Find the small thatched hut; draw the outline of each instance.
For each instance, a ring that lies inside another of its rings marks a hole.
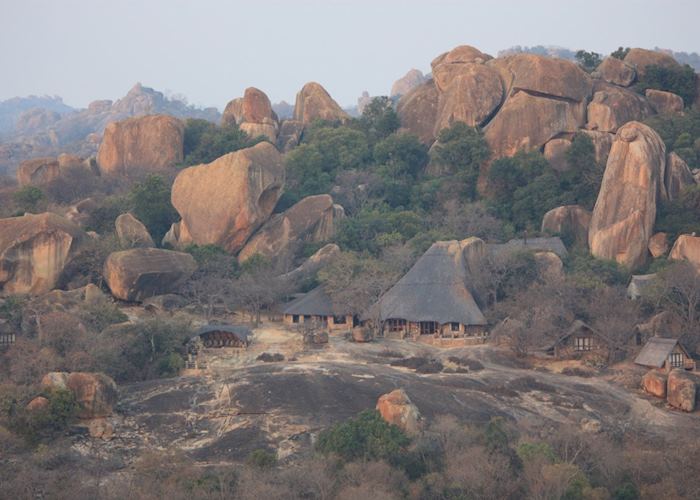
[[[333,303],[330,297],[324,290],[321,285],[302,296],[289,303],[283,312],[284,316],[284,322],[288,325],[293,326],[297,326],[305,324],[314,323],[325,329],[332,331],[338,331],[351,330],[356,324],[356,318],[351,314],[339,314],[334,310]]]
[[[675,368],[679,368],[694,372],[697,366],[694,360],[678,340],[669,338],[652,337],[646,343],[636,358],[634,362],[639,365],[668,372]]]
[[[645,290],[649,288],[653,283],[657,275],[655,274],[648,274],[646,275],[633,275],[630,279],[627,290],[627,297],[634,300],[638,299],[641,297]]]
[[[580,320],[576,320],[572,324],[570,328],[546,352],[560,359],[574,359],[593,358],[608,359],[610,355],[610,342],[606,337],[589,325]]]
[[[466,244],[466,242],[452,241],[435,242],[414,265],[380,300],[370,311],[366,318],[370,320],[378,319],[381,324],[381,331],[386,336],[404,338],[408,336],[415,338],[423,336],[445,337],[449,338],[468,337],[482,339],[487,335],[487,321],[477,305],[467,285],[468,277],[468,265],[465,258]]]
[[[196,333],[192,340],[200,339],[203,346],[207,348],[216,347],[230,347],[245,348],[249,346],[251,332],[250,328],[240,325],[207,325],[200,328]]]

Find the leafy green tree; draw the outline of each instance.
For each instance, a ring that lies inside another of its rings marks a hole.
[[[220,126],[203,119],[188,119],[185,124],[184,139],[184,157],[183,164],[187,166],[210,162],[228,153],[252,146],[264,138],[251,138],[235,124]]]
[[[679,68],[671,68],[654,65],[647,66],[643,74],[639,76],[635,88],[638,92],[643,93],[648,89],[654,89],[666,91],[674,93],[682,97],[685,105],[689,107],[695,100],[697,90],[695,82],[695,71],[687,64]]]
[[[366,251],[376,255],[385,247],[395,243],[402,243],[412,238],[424,229],[423,218],[415,212],[406,210],[390,211],[385,207],[380,208],[364,208],[354,217],[341,221],[335,239],[342,248],[361,252]]]
[[[601,63],[602,59],[601,54],[594,52],[590,52],[582,50],[576,51],[575,57],[580,66],[586,71],[590,73]]]
[[[400,178],[407,177],[414,179],[422,172],[428,161],[428,149],[415,135],[407,133],[400,133],[390,135],[376,144],[373,155],[375,163],[388,167],[383,172],[384,176],[390,178]]]
[[[613,57],[618,59],[623,60],[626,56],[629,53],[630,49],[629,47],[624,48],[621,46],[609,55]]]
[[[659,231],[667,232],[672,241],[676,239],[680,234],[689,234],[694,232],[700,235],[700,186],[692,186],[683,191],[680,197],[672,201],[662,202],[658,212],[655,228]]]
[[[359,129],[365,132],[370,144],[375,144],[379,141],[387,137],[399,129],[400,125],[399,117],[394,109],[392,101],[386,96],[373,98],[369,105],[364,108],[362,115],[358,121]]]
[[[374,410],[367,410],[362,412],[356,417],[335,425],[320,433],[316,446],[317,450],[324,454],[335,454],[348,462],[356,460],[382,460],[395,461],[411,441],[397,426],[389,424],[382,419],[378,411]]]
[[[44,200],[45,197],[43,192],[38,188],[34,186],[25,186],[15,192],[13,196],[14,200],[21,212],[37,212],[40,208],[41,204]]]
[[[460,181],[464,187],[463,192],[467,199],[472,200],[476,197],[476,187],[481,165],[489,158],[490,151],[481,131],[462,122],[456,122],[452,125],[440,131],[432,153],[432,160],[441,166],[446,167],[450,173],[458,176]]]
[[[686,161],[691,169],[700,168],[700,111],[694,110],[686,110],[683,114],[673,115],[654,115],[646,119],[644,122],[651,127],[660,135],[669,151],[674,151]]]
[[[566,154],[568,170],[560,174],[560,182],[562,190],[569,193],[568,197],[571,199],[571,203],[579,204],[591,210],[597,198],[605,168],[605,166],[596,162],[594,145],[590,137],[582,133],[576,133],[573,138],[571,146]]]
[[[179,219],[178,213],[171,203],[171,188],[161,176],[149,175],[146,179],[134,185],[129,194],[129,204],[134,214],[147,228],[155,241],[160,241],[173,223]]]

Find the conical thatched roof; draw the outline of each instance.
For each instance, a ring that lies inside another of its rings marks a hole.
[[[333,308],[333,304],[331,299],[321,285],[289,303],[283,312],[286,315],[307,315],[330,316],[334,315]]]
[[[435,242],[428,250],[400,280],[384,295],[373,309],[371,316],[378,314],[382,321],[389,319],[404,319],[411,322],[434,321],[442,324],[456,322],[468,325],[486,325],[487,322],[468,289],[466,283],[468,275],[464,252],[466,242],[452,241]]]

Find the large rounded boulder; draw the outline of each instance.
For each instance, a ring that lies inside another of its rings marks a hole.
[[[226,125],[233,124],[237,125],[251,137],[265,136],[272,142],[276,142],[279,126],[277,117],[272,109],[271,103],[267,95],[262,91],[254,87],[250,87],[245,90],[243,99],[236,99],[230,102],[226,107],[222,117],[222,124]]]
[[[677,153],[672,152],[667,155],[667,159],[665,175],[665,189],[666,195],[669,200],[674,200],[678,198],[685,189],[697,185],[694,176],[687,164]]]
[[[210,163],[186,168],[177,175],[172,190],[172,203],[182,219],[174,233],[177,248],[192,243],[200,245],[217,245],[232,253],[239,251],[257,228],[269,218],[279,198],[285,177],[285,168],[281,156],[275,147],[266,141],[254,146],[225,155]]]
[[[22,186],[26,186],[30,185],[39,186],[47,184],[56,179],[60,176],[60,167],[57,158],[46,157],[27,160],[20,163],[16,173],[18,182]]]
[[[69,373],[65,372],[51,372],[44,376],[41,382],[42,387],[49,389],[57,389],[68,390],[73,394],[78,405],[78,417],[84,419],[91,419],[110,416],[118,399],[118,393],[116,384],[110,377],[102,373],[76,372]]]
[[[634,81],[636,77],[636,70],[631,64],[627,63],[622,60],[615,57],[609,56],[598,66],[593,74],[593,76],[612,84],[624,87],[629,87]]]
[[[591,213],[583,207],[576,205],[568,205],[555,208],[547,212],[544,216],[542,222],[541,231],[554,235],[559,235],[566,236],[575,243],[583,246],[587,245],[588,234],[591,217]]]
[[[130,213],[127,213],[119,215],[115,221],[115,229],[118,240],[122,248],[148,248],[155,247],[153,239],[144,224]]]
[[[609,156],[598,197],[592,215],[588,238],[591,253],[598,258],[613,260],[632,269],[639,267],[646,261],[648,254],[648,244],[653,231],[658,199],[663,188],[666,159],[665,145],[657,133],[647,126],[638,122],[629,122],[618,130]]]
[[[107,174],[127,176],[135,172],[146,171],[159,171],[168,169],[183,161],[184,125],[182,121],[172,116],[164,115],[148,115],[110,123],[105,129],[103,139],[98,151],[97,162],[102,173]]]
[[[431,62],[432,76],[439,91],[444,92],[450,85],[455,77],[463,73],[465,68],[472,65],[480,65],[493,58],[492,57],[469,45],[463,45],[455,48],[448,52],[442,54],[436,58]]]
[[[689,262],[700,271],[700,237],[697,236],[684,234],[679,236],[673,246],[669,255],[669,258],[673,260],[684,260]]]
[[[597,85],[592,101],[588,104],[588,118],[587,129],[614,133],[624,124],[631,121],[639,121],[655,113],[646,100],[635,92],[612,85]]]
[[[389,393],[382,395],[378,400],[376,407],[382,418],[390,424],[398,426],[401,430],[410,435],[414,435],[420,432],[423,421],[422,417],[416,405],[412,403],[405,391],[402,389],[397,389]]]
[[[426,78],[420,70],[416,69],[411,69],[401,78],[394,82],[391,89],[391,96],[401,96],[406,94],[424,82]]]
[[[67,265],[79,252],[81,244],[87,236],[78,226],[68,220],[53,213],[44,213],[37,215],[29,214],[19,217],[0,219],[0,295],[23,294],[43,294],[55,288]]]
[[[315,82],[309,82],[300,90],[296,97],[294,116],[294,120],[301,122],[306,125],[316,120],[326,120],[328,121],[345,120],[349,118],[348,114],[334,101],[327,91],[319,84]]]
[[[668,69],[675,69],[680,68],[680,64],[670,55],[662,52],[638,48],[633,48],[625,55],[624,62],[636,68],[637,76],[642,77],[646,74],[646,68],[649,66],[657,66]]]
[[[134,301],[139,302],[151,297],[177,291],[189,278],[196,269],[196,263],[191,254],[152,248],[136,248],[110,254],[106,260],[104,266],[103,274],[113,296],[124,301]]]
[[[423,143],[430,144],[435,140],[435,126],[436,122],[439,96],[438,91],[432,79],[416,87],[406,94],[401,97],[397,105],[397,111],[402,127],[419,138]]]
[[[284,212],[275,216],[262,226],[243,248],[237,257],[241,263],[256,254],[262,255],[277,263],[291,264],[304,243],[317,243],[329,240],[334,234],[338,219],[344,217],[344,210],[338,205],[334,205],[332,197],[326,194],[321,194],[304,198]]]

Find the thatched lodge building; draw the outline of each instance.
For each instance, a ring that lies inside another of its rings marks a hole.
[[[586,323],[580,320],[575,320],[567,331],[551,346],[547,349],[547,353],[559,359],[580,359],[593,360],[597,359],[606,360],[611,358],[611,351],[612,347],[610,341],[601,333]]]
[[[696,371],[696,363],[682,344],[677,339],[656,337],[652,337],[646,343],[634,361],[638,365],[668,372],[675,368],[679,368],[689,371]]]
[[[485,251],[483,242],[475,237],[462,241],[443,241],[434,243],[403,277],[388,291],[382,297],[366,316],[365,320],[380,322],[380,333],[386,337],[423,339],[431,337],[436,338],[467,338],[477,342],[483,342],[487,334],[487,321],[476,303],[468,286],[469,274],[469,262],[474,255]]]
[[[337,313],[330,297],[325,291],[321,285],[289,303],[283,311],[284,319],[284,323],[292,327],[298,327],[312,324],[328,331],[348,331],[357,325],[358,321],[356,317],[348,313]]]

